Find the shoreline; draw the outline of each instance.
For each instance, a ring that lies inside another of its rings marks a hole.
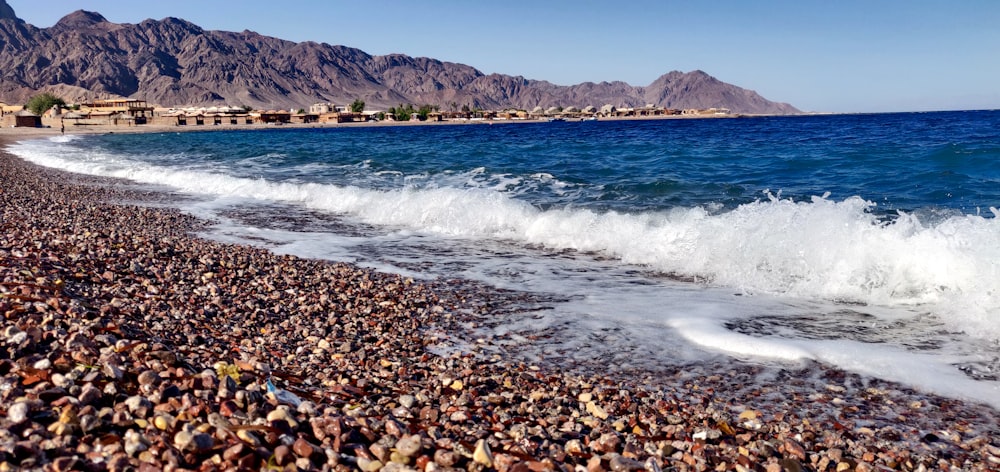
[[[132,125],[97,124],[75,125],[71,122],[64,132],[59,129],[60,122],[54,118],[43,118],[43,126],[38,128],[10,128],[0,127],[0,136],[16,137],[70,134],[145,133],[168,132],[229,131],[294,129],[330,129],[362,127],[456,126],[479,125],[538,124],[551,124],[548,120],[530,119],[484,119],[429,121],[376,121],[337,123],[284,123],[279,125],[269,124],[174,125],[154,124]],[[677,120],[731,119],[777,117],[823,116],[825,113],[803,113],[789,115],[773,114],[682,115],[615,117],[604,117],[595,121],[620,122]],[[566,120],[565,123],[581,123],[588,120]]]
[[[122,181],[92,178],[41,168],[0,151],[0,213],[4,230],[0,245],[0,305],[5,315],[1,348],[0,461],[14,467],[99,470],[225,467],[357,470],[574,470],[715,470],[846,470],[997,469],[1000,462],[1000,413],[986,406],[917,393],[905,387],[813,365],[777,370],[772,383],[741,385],[764,369],[750,365],[694,365],[661,372],[621,372],[600,376],[600,366],[531,365],[475,342],[448,356],[432,354],[430,349],[462,334],[463,323],[501,322],[517,296],[459,281],[419,282],[346,264],[274,255],[263,249],[212,242],[190,235],[204,223],[168,207],[171,196],[137,189]],[[0,147],[15,139],[59,135],[58,128],[22,133],[0,133]],[[280,390],[268,393],[268,380]]]

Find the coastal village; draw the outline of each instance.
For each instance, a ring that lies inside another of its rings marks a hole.
[[[387,110],[365,110],[361,107],[328,103],[316,103],[297,111],[285,110],[257,110],[249,107],[227,106],[197,107],[159,107],[151,105],[144,100],[127,98],[93,100],[69,106],[55,106],[39,116],[20,105],[0,104],[1,111],[0,124],[4,127],[59,127],[63,129],[82,126],[139,126],[143,125],[196,127],[209,126],[364,123],[385,122],[456,122],[551,121],[579,121],[605,119],[647,119],[682,116],[731,116],[730,110],[718,108],[681,110],[648,105],[641,107],[618,107],[608,104],[602,106],[534,108],[530,110],[511,109],[495,111],[464,108],[460,110],[441,111],[435,107],[421,114],[413,110],[398,112],[391,108]]]

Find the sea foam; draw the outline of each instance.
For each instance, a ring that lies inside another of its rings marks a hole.
[[[768,191],[759,200],[725,211],[696,207],[628,213],[565,206],[543,210],[504,190],[513,184],[481,183],[482,168],[429,185],[423,175],[418,186],[379,190],[346,185],[272,181],[262,178],[233,177],[220,172],[164,167],[99,152],[77,152],[71,156],[62,152],[67,136],[46,140],[28,141],[12,146],[11,151],[38,164],[86,174],[126,178],[140,182],[170,186],[183,192],[231,201],[235,199],[295,205],[351,218],[363,223],[420,232],[445,238],[494,239],[557,250],[572,250],[599,255],[656,272],[735,289],[745,294],[817,299],[853,304],[911,308],[935,314],[951,329],[992,340],[1000,340],[1000,264],[1000,219],[971,215],[952,216],[931,223],[914,214],[901,212],[891,219],[881,218],[871,210],[877,205],[858,196],[836,201],[825,195],[795,202]]]

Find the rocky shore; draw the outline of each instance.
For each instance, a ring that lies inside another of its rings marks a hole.
[[[191,236],[203,223],[169,208],[169,197],[115,181],[90,179],[39,168],[0,153],[0,391],[0,470],[404,470],[537,471],[552,470],[745,471],[1000,470],[1000,413],[988,407],[917,393],[900,386],[813,366],[776,373],[773,384],[743,383],[763,367],[707,365],[657,372],[603,373],[594,366],[531,365],[483,341],[449,355],[432,348],[451,336],[461,338],[466,326],[518,315],[505,307],[517,296],[457,281],[419,282],[348,265],[273,255],[264,249],[215,243]]]

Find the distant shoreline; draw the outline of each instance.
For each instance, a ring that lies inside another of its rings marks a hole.
[[[60,121],[49,118],[43,118],[43,126],[38,128],[22,127],[0,127],[0,137],[5,137],[15,141],[37,137],[57,136],[61,134],[72,135],[84,135],[122,133],[204,132],[219,131],[238,131],[296,129],[334,129],[358,127],[409,127],[432,126],[507,125],[521,124],[556,125],[561,124],[542,120],[505,119],[485,120],[407,121],[393,121],[389,120],[341,123],[287,123],[278,125],[267,124],[175,125],[147,124],[137,125],[92,124],[76,126],[72,124],[67,125],[64,132],[60,132]],[[731,114],[709,115],[679,115],[628,117],[606,117],[595,120],[601,122],[632,122],[693,120],[776,118],[799,118],[825,116],[836,116],[929,113],[995,112],[1000,110],[984,109],[976,110],[901,111],[897,112],[853,112],[849,113],[827,112],[810,112],[794,114]],[[581,123],[588,120],[567,120],[561,123]]]
[[[479,125],[542,124],[578,123],[589,122],[583,119],[569,119],[555,123],[545,120],[527,119],[457,120],[431,121],[393,121],[389,120],[341,123],[316,123],[252,124],[190,125],[168,125],[154,124],[132,125],[97,124],[77,125],[66,123],[65,132],[60,132],[60,121],[52,118],[43,118],[43,126],[38,128],[22,127],[0,127],[0,136],[43,137],[63,134],[72,135],[81,135],[119,133],[140,133],[257,130],[284,129],[330,129],[360,127],[458,126]],[[827,114],[758,114],[678,115],[631,117],[603,117],[591,121],[606,122],[635,122],[675,120],[736,119],[774,117],[794,117],[827,115]]]

